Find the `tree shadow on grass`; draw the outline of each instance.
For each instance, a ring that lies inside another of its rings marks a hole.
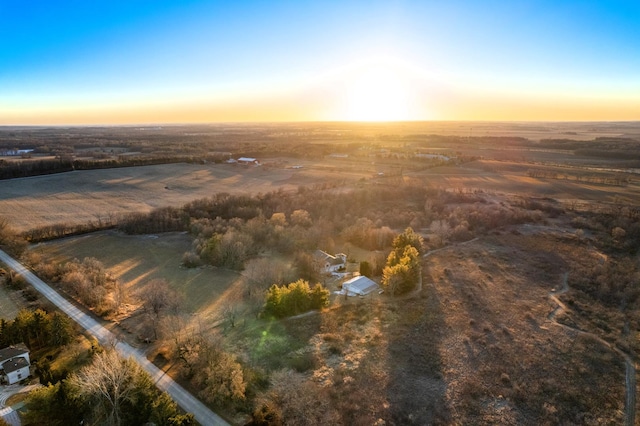
[[[388,355],[389,361],[389,379],[386,391],[388,400],[390,404],[389,413],[393,422],[397,424],[441,424],[448,423],[450,417],[449,410],[445,400],[446,383],[443,378],[442,365],[439,349],[441,339],[440,334],[444,324],[440,305],[431,294],[420,298],[407,300],[398,302],[399,320],[388,329],[389,334]]]

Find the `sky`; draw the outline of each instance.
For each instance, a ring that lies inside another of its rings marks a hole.
[[[640,120],[640,2],[636,1],[307,1],[139,1],[135,0],[47,1],[0,0],[0,125],[49,125],[364,120],[625,121]]]

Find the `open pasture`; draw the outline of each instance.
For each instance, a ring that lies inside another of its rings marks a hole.
[[[105,231],[83,236],[68,238],[34,246],[33,251],[54,262],[66,262],[75,258],[96,257],[132,294],[139,290],[152,279],[164,279],[184,297],[183,307],[186,312],[207,314],[216,312],[227,297],[235,296],[235,291],[240,291],[240,275],[232,271],[215,268],[197,268],[189,269],[181,266],[182,254],[191,248],[191,239],[187,234],[169,233],[159,235],[129,236],[110,231]]]

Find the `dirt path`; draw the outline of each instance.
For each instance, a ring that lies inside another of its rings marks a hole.
[[[474,238],[460,243],[455,243],[450,245],[444,246],[440,248],[431,250],[425,253],[422,257],[424,259],[434,254],[446,249],[458,246],[465,245],[477,241],[479,237]],[[416,295],[421,293],[423,288],[423,282],[422,271],[420,271],[419,280],[418,284],[415,290],[408,294],[403,297],[405,298],[410,298]]]
[[[566,306],[556,297],[569,291],[568,280],[569,273],[564,273],[562,287],[560,290],[554,290],[549,293],[550,298],[557,306],[547,317],[553,324],[578,333],[589,336],[615,352],[623,358],[625,362],[625,426],[634,426],[636,415],[636,368],[635,363],[631,357],[627,354],[595,334],[574,328],[557,322],[556,319],[557,314],[568,310]]]
[[[476,241],[480,239],[477,237],[473,238],[473,239],[458,243],[456,243],[444,246],[440,248],[431,250],[425,253],[425,254],[421,257],[426,258],[432,255],[445,249],[468,244]]]

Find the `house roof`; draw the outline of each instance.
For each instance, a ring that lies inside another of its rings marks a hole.
[[[243,162],[254,162],[258,160],[256,158],[246,157],[241,157],[236,161]]]
[[[344,260],[340,257],[334,256],[321,250],[316,250],[313,255],[313,257],[319,261],[324,261],[328,262],[333,265],[335,265],[344,264]]]
[[[0,350],[0,364],[4,363],[5,361],[15,357],[18,357],[29,353],[29,350],[22,344],[16,344],[18,345],[13,345],[6,348]]]
[[[357,276],[343,283],[343,288],[347,289],[348,293],[354,293],[362,295],[366,295],[378,290],[379,288],[378,284],[365,276]]]
[[[16,357],[6,361],[2,364],[2,368],[6,374],[13,372],[25,367],[29,367],[29,364],[26,359],[27,358],[21,357]]]

